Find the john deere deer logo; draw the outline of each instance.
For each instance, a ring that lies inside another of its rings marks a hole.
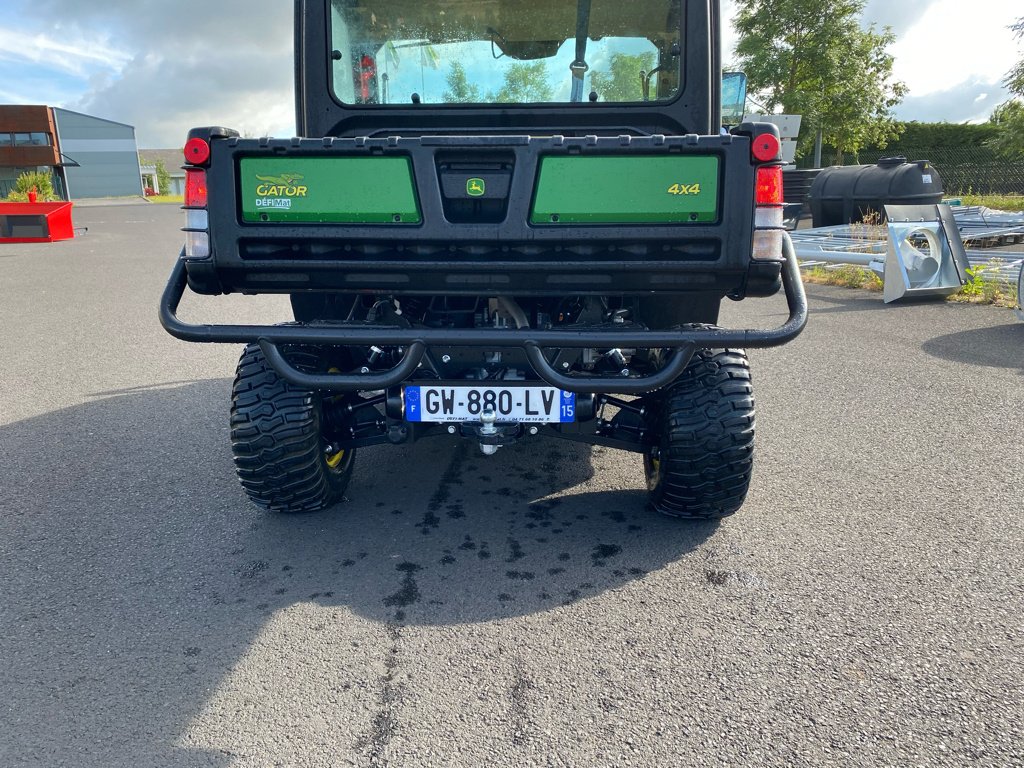
[[[301,174],[289,173],[284,173],[277,176],[266,176],[256,175],[257,180],[278,185],[283,185],[287,186],[292,185],[297,181],[301,180],[304,178]]]
[[[468,195],[476,197],[483,196],[486,190],[486,186],[484,180],[480,178],[469,178],[466,183],[466,190]]]

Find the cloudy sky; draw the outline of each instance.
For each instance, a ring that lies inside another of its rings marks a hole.
[[[291,0],[49,0],[0,0],[6,10],[0,33],[0,103],[46,103],[136,125],[140,147],[178,147],[191,125],[222,124],[253,135],[291,135],[294,131],[292,97]],[[1008,96],[1000,81],[1023,50],[1007,27],[1024,12],[1022,0],[867,0],[864,21],[891,26],[899,37],[891,52],[896,56],[896,76],[908,84],[911,94],[896,112],[899,119],[956,122],[982,120]],[[730,30],[725,34],[728,49],[736,41]],[[734,0],[723,0],[729,16]]]

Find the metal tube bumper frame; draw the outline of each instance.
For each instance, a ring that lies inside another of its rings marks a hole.
[[[160,322],[170,334],[182,340],[205,343],[258,343],[271,366],[287,381],[302,388],[339,391],[376,390],[399,385],[417,369],[430,345],[523,348],[537,375],[551,386],[578,393],[598,393],[645,394],[670,384],[682,373],[696,349],[731,347],[762,348],[780,346],[796,338],[806,325],[808,309],[796,255],[791,239],[785,234],[782,279],[790,316],[784,324],[774,329],[689,329],[604,331],[559,329],[449,329],[324,325],[217,325],[184,323],[176,314],[187,285],[185,260],[178,258],[161,299]],[[666,366],[652,374],[634,377],[571,376],[558,372],[547,359],[544,349],[575,348],[619,348],[624,347],[675,349]],[[311,374],[292,367],[276,346],[282,344],[405,346],[404,358],[389,371],[361,374]]]

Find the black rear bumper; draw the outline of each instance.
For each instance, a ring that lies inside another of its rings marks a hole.
[[[807,304],[793,245],[786,235],[782,276],[789,312],[787,321],[775,329],[671,329],[667,330],[497,329],[452,329],[358,325],[227,325],[187,324],[175,315],[188,284],[185,261],[177,260],[161,300],[160,321],[172,336],[188,341],[208,343],[259,343],[271,365],[288,381],[305,388],[338,391],[378,390],[398,385],[414,374],[430,346],[502,348],[523,348],[536,374],[544,381],[563,390],[581,393],[603,393],[642,394],[667,386],[681,374],[696,349],[731,347],[762,348],[780,346],[794,339],[803,330],[807,317]],[[360,374],[338,374],[318,375],[302,372],[289,365],[276,346],[284,344],[308,344],[338,346],[404,346],[403,360],[389,371]],[[601,376],[568,375],[553,368],[546,350],[627,347],[675,350],[664,367],[651,375],[616,378]]]

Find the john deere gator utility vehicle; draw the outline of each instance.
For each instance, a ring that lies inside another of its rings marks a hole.
[[[744,347],[771,347],[792,340],[805,324],[806,308],[792,248],[783,230],[780,142],[774,125],[746,123],[722,130],[719,0],[295,0],[296,139],[247,139],[223,127],[194,128],[186,144],[185,245],[162,299],[161,320],[170,334],[195,342],[245,343],[233,389],[231,441],[240,482],[255,503],[283,513],[319,509],[341,499],[359,448],[453,435],[475,442],[489,455],[514,442],[556,437],[640,453],[653,507],[679,517],[710,518],[731,514],[742,505],[752,473],[755,405]],[[257,326],[185,324],[175,314],[186,287],[199,294],[288,294],[295,323]],[[764,330],[729,330],[716,327],[722,300],[772,296],[784,287],[791,315],[782,327]]]

